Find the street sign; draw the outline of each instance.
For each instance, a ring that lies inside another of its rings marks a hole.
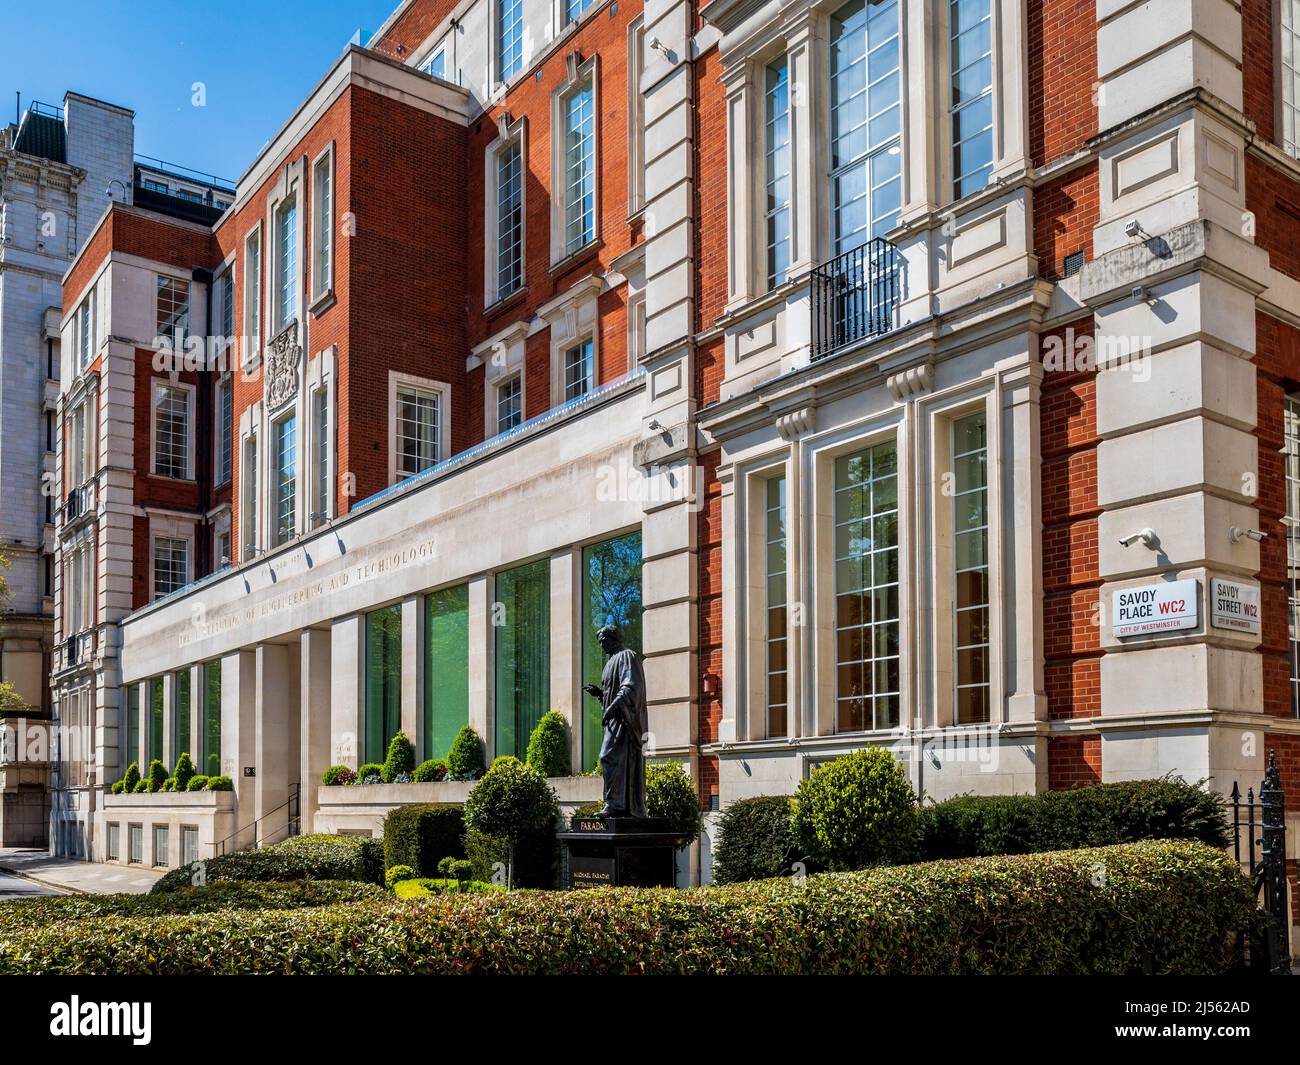
[[[1112,633],[1117,638],[1194,628],[1198,623],[1197,582],[1194,578],[1115,590],[1112,595]]]

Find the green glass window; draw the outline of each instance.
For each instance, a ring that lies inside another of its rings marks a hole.
[[[767,737],[784,737],[788,732],[787,709],[787,599],[786,590],[787,568],[786,539],[786,481],[784,477],[775,477],[767,481],[765,507],[766,628],[766,675]]]
[[[190,752],[191,694],[190,672],[189,668],[173,673],[172,735],[173,739],[170,765],[174,765],[182,752]]]
[[[142,775],[147,775],[147,761],[164,758],[163,742],[165,705],[164,700],[164,686],[162,677],[155,677],[148,682],[150,687],[150,743],[147,759],[142,759],[141,770]]]
[[[426,641],[424,727],[424,758],[445,757],[457,732],[468,723],[468,585],[463,584],[432,593],[426,599]]]
[[[956,721],[960,724],[982,723],[989,720],[989,656],[990,652],[987,493],[987,447],[985,414],[981,412],[957,420],[953,426],[954,498],[955,637]]]
[[[217,660],[205,663],[203,667],[202,740],[201,760],[198,772],[209,776],[219,775],[221,762],[221,662]]]
[[[642,650],[642,537],[639,530],[610,540],[587,546],[583,551],[582,624],[583,652],[582,656],[583,684],[600,684],[606,658],[595,639],[596,629],[612,622],[619,626],[625,646],[640,654]],[[585,772],[595,768],[602,740],[601,709],[598,703],[584,694],[581,698],[583,710],[582,763]]]
[[[140,685],[134,683],[126,687],[126,730],[127,748],[122,763],[123,774],[126,768],[132,761],[139,762],[140,758]]]
[[[886,443],[835,460],[834,520],[837,730],[842,732],[895,728],[899,725],[899,600],[897,455],[894,443]]]
[[[366,670],[365,743],[364,760],[368,763],[383,763],[388,743],[400,727],[401,695],[401,605],[395,605],[373,611],[366,615]]]
[[[549,661],[550,639],[549,608],[549,558],[496,574],[493,620],[495,629],[495,754],[524,757],[532,730],[549,707],[550,691]]]

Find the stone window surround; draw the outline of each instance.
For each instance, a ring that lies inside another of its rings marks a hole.
[[[311,162],[309,171],[311,178],[310,218],[309,223],[311,289],[308,306],[314,310],[333,296],[338,243],[337,222],[338,217],[335,154],[335,143],[332,139]],[[329,185],[329,219],[323,219],[320,215],[320,206],[316,183],[317,172],[324,165]],[[322,231],[328,233],[329,267],[324,276],[318,267]]]
[[[250,366],[260,354],[265,320],[262,314],[262,301],[265,284],[265,253],[262,222],[258,220],[244,236],[242,242],[242,257],[244,268],[243,313],[243,365]],[[253,258],[250,253],[255,242],[257,270],[253,271],[249,265]]]
[[[230,371],[218,375],[213,392],[213,456],[213,485],[226,485],[233,479],[234,455],[230,455],[231,475],[220,479],[223,472],[223,417],[222,412],[224,395],[230,394],[233,405],[234,374]],[[232,417],[231,434],[232,438],[230,442],[233,446],[237,428]]]
[[[388,376],[387,435],[388,461],[388,485],[395,484],[411,475],[399,474],[397,470],[397,393],[401,387],[435,394],[438,398],[438,424],[437,457],[435,464],[451,456],[451,385],[445,382],[390,370]]]
[[[575,49],[565,56],[566,76],[551,95],[551,228],[550,262],[552,271],[556,271],[601,241],[601,102],[598,52],[585,60]],[[563,107],[567,97],[589,81],[591,86],[592,98],[593,216],[593,231],[591,239],[571,252],[566,248],[565,181],[565,148]]]
[[[526,361],[525,357],[526,341],[530,333],[529,321],[517,321],[474,348],[467,363],[467,369],[471,370],[481,365],[484,370],[484,436],[486,440],[496,435],[497,417],[497,387],[516,375],[520,378],[521,392],[521,420],[526,420],[527,414],[525,402],[527,393]]]
[[[306,528],[313,529],[329,521],[337,512],[337,346],[330,346],[309,362],[305,374],[304,391],[307,397],[306,408],[309,421],[309,433],[301,436],[302,445],[308,447],[309,453],[304,459],[308,472],[309,497],[305,502]],[[324,517],[316,522],[311,521],[315,506],[315,488],[319,472],[318,459],[320,440],[316,401],[322,389],[327,392],[327,417],[325,449],[329,468],[326,474],[327,496]]]
[[[628,219],[639,217],[645,208],[645,124],[644,101],[640,86],[640,76],[644,71],[644,13],[633,20],[628,27],[628,148]]]
[[[1001,558],[1000,516],[1006,508],[999,475],[1000,423],[994,381],[981,380],[855,422],[786,442],[774,436],[775,445],[757,452],[724,472],[733,489],[729,508],[736,535],[726,573],[735,573],[735,615],[742,620],[725,640],[734,641],[735,681],[725,693],[724,723],[733,725],[735,742],[780,743],[842,735],[835,730],[835,682],[833,530],[829,511],[836,458],[890,440],[897,440],[900,578],[900,681],[901,725],[912,728],[952,727],[955,700],[952,613],[955,583],[952,561],[951,501],[943,493],[943,476],[951,467],[951,428],[954,420],[982,409],[987,415],[990,588],[990,722],[995,726],[1007,720],[1002,678],[1008,654],[1001,617],[1007,589]],[[787,601],[792,609],[803,604],[803,625],[788,621],[788,735],[770,740],[766,737],[764,516],[765,485],[774,475],[787,477]],[[870,738],[895,735],[896,729],[848,734]],[[813,712],[808,707],[809,691],[815,685]],[[918,496],[918,481],[933,487]],[[925,720],[917,720],[917,708],[924,708]],[[910,468],[915,454],[921,469]]]
[[[280,169],[274,187],[267,193],[264,218],[257,223],[270,239],[263,239],[262,322],[272,327],[263,329],[263,341],[272,340],[294,321],[303,322],[307,297],[303,282],[308,246],[308,225],[304,224],[305,190],[311,177],[304,156],[287,163]],[[278,220],[281,207],[291,200],[299,215],[295,225],[295,305],[292,315],[283,322],[278,322],[280,298],[278,270],[279,250],[275,245],[278,240]]]
[[[830,189],[822,175],[829,173],[829,19],[845,0],[803,0],[788,16],[753,29],[746,23],[733,24],[724,16],[720,49],[724,58],[723,82],[728,117],[729,285],[727,312],[734,312],[768,290],[763,263],[762,189],[747,159],[758,158],[763,136],[763,96],[761,78],[767,65],[785,52],[791,86],[807,85],[804,106],[791,106],[792,193],[790,278],[801,278],[812,266],[831,258]],[[948,0],[899,0],[903,53],[900,59],[903,196],[900,223],[953,204],[952,152],[946,77],[935,78],[938,90],[930,83],[933,70],[948,70]],[[992,180],[1027,168],[1027,117],[1025,90],[1017,74],[1024,65],[1003,62],[1003,55],[1020,55],[1027,31],[1023,5],[1011,0],[992,0],[993,29],[994,165]],[[909,113],[917,108],[928,114],[925,137],[909,136],[916,123]]]
[[[237,547],[234,538],[232,526],[232,507],[230,503],[224,503],[208,512],[206,516],[208,523],[212,529],[212,555],[211,564],[213,572],[223,567],[219,544],[222,534],[230,536],[230,556],[226,561],[225,565],[233,565],[236,560],[235,556]]]
[[[508,112],[504,112],[497,117],[498,135],[484,150],[485,211],[484,217],[484,307],[488,312],[500,301],[513,297],[526,289],[528,283],[527,268],[527,200],[528,150],[527,117],[515,119]],[[520,237],[520,282],[512,291],[503,295],[498,290],[498,174],[497,159],[501,152],[517,139],[519,144],[521,169],[520,184],[520,206],[521,214]]]
[[[194,385],[183,381],[172,381],[167,378],[154,378],[151,383],[150,396],[150,456],[148,476],[168,480],[194,481],[195,477],[194,461],[195,447],[195,421],[196,389]],[[187,436],[184,453],[185,459],[185,477],[175,478],[156,472],[158,452],[157,443],[157,432],[158,394],[162,388],[178,389],[185,392],[187,397],[186,402]]]
[[[584,341],[592,340],[592,388],[598,387],[601,379],[600,319],[598,301],[604,282],[597,275],[589,275],[564,292],[536,309],[536,315],[549,326],[550,363],[550,408],[556,407],[564,403],[564,360],[566,352]]]
[[[187,545],[185,584],[193,580],[195,571],[195,529],[199,519],[197,515],[184,514],[151,508],[145,508],[148,524],[148,600],[152,602],[156,599],[154,583],[155,547],[157,538],[167,538],[185,541]]]

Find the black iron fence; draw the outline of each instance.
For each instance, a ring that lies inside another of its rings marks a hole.
[[[1237,782],[1232,785],[1231,800],[1234,856],[1247,872],[1261,905],[1262,917],[1260,929],[1241,945],[1243,963],[1251,970],[1281,975],[1291,973],[1286,856],[1284,795],[1276,762],[1276,751],[1270,751],[1264,780],[1256,797],[1254,788],[1248,788],[1244,802]]]
[[[824,357],[851,343],[888,332],[894,328],[899,294],[899,266],[896,246],[882,238],[875,238],[863,246],[844,253],[812,270],[810,278],[811,328],[811,354],[813,359]]]

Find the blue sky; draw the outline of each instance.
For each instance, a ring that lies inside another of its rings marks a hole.
[[[355,30],[375,31],[399,0],[217,0],[201,3],[190,0],[4,0],[0,21],[6,39],[0,57],[0,124],[14,120],[15,93],[21,91],[24,109],[32,99],[58,106],[68,89],[134,109],[136,152],[234,180],[251,162],[258,149],[274,134],[343,50]],[[204,107],[191,104],[194,82],[202,82],[207,93]]]

